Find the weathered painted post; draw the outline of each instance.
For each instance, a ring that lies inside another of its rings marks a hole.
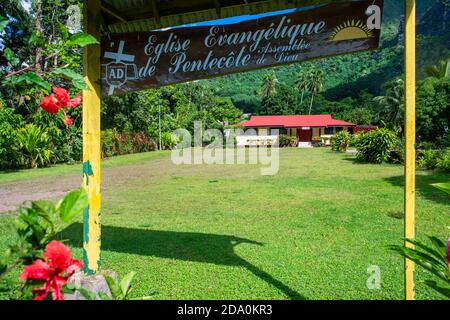
[[[405,238],[415,238],[415,130],[416,128],[415,117],[416,63],[416,11],[415,0],[405,0],[405,102],[406,106],[405,119],[405,152],[406,156],[405,163],[405,189],[404,202],[405,218],[404,222],[405,228]],[[407,300],[415,300],[414,283],[414,274],[415,264],[410,260],[405,258],[405,296]],[[409,247],[413,247],[410,243],[405,243]]]
[[[100,239],[101,231],[100,218],[101,196],[100,190],[101,178],[100,163],[101,159],[100,138],[100,56],[101,50],[99,44],[87,46],[84,51],[83,66],[84,64],[84,78],[89,88],[83,91],[83,173],[84,183],[88,192],[89,198],[89,205],[84,214],[84,226],[83,230],[84,240],[84,270],[86,274],[94,274],[99,271],[100,265]],[[100,23],[101,5],[100,0],[84,0],[84,23],[85,31],[95,37],[100,43]]]

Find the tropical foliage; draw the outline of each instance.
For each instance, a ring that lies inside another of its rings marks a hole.
[[[31,206],[22,207],[19,211],[15,231],[17,240],[13,243],[9,245],[9,249],[4,253],[0,260],[0,281],[8,273],[22,266],[26,266],[21,278],[26,282],[18,285],[16,284],[11,288],[11,294],[16,298],[45,298],[50,290],[53,292],[54,297],[60,297],[60,292],[61,284],[57,282],[64,273],[67,281],[67,276],[66,271],[70,273],[72,269],[66,270],[71,264],[60,260],[52,262],[52,248],[51,241],[55,239],[56,235],[64,229],[70,223],[76,218],[81,215],[88,204],[87,194],[84,188],[68,193],[61,201],[56,204],[50,201],[37,201],[31,202]],[[35,279],[36,280],[45,282],[45,286],[40,288],[36,287]],[[51,264],[56,264],[64,262],[65,267],[52,268]],[[47,263],[42,260],[42,257],[46,258]],[[63,256],[67,257],[67,253]],[[48,270],[44,272],[41,270]]]
[[[390,250],[394,251],[406,258],[414,262],[434,276],[438,280],[425,280],[424,284],[430,287],[440,293],[447,298],[450,298],[450,239],[447,244],[438,238],[429,236],[428,238],[432,245],[431,246],[421,241],[409,239],[405,239],[409,246],[389,246]],[[416,249],[410,247],[415,245]]]
[[[345,152],[349,146],[352,138],[351,134],[347,131],[342,131],[335,135],[332,139],[332,150],[334,151],[338,151]]]
[[[394,132],[384,128],[373,131],[359,135],[356,141],[356,146],[358,151],[357,155],[357,159],[361,161],[372,163],[382,163],[388,161],[390,157],[392,149],[399,140]]]

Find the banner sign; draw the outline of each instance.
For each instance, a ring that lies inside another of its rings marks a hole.
[[[200,79],[215,77],[223,75],[331,56],[375,49],[379,46],[383,0],[362,0],[314,6],[255,16],[246,16],[182,27],[177,27],[154,31],[104,35],[102,39],[102,95],[107,96]]]

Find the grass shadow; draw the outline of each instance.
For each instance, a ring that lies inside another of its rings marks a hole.
[[[240,257],[235,253],[234,248],[241,244],[248,244],[262,246],[263,244],[258,242],[233,236],[187,232],[178,232],[137,229],[109,226],[102,226],[102,250],[109,251],[142,255],[187,261],[209,263],[227,266],[240,266],[245,268],[264,281],[278,289],[291,299],[301,300],[305,300],[306,298],[269,274]],[[64,239],[68,239],[73,246],[82,247],[82,242],[79,238],[83,231],[83,225],[80,223],[75,223],[64,230],[60,235]]]
[[[437,183],[445,182],[450,180],[450,175],[443,173],[436,172],[431,175],[416,175],[416,190],[420,195],[428,200],[444,204],[450,204],[449,195],[431,185]],[[404,188],[405,179],[403,175],[399,176],[396,176],[383,179],[395,186]]]

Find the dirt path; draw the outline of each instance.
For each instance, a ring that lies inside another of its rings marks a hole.
[[[17,210],[22,205],[27,201],[44,200],[53,200],[58,199],[67,193],[80,187],[82,180],[81,174],[66,174],[60,176],[44,177],[10,183],[0,184],[0,214]],[[170,159],[156,159],[136,165],[122,166],[115,168],[107,168],[102,171],[102,193],[118,184],[130,183],[137,179],[150,178],[156,175],[167,174],[166,170],[154,170],[157,168],[166,168],[171,167]]]

